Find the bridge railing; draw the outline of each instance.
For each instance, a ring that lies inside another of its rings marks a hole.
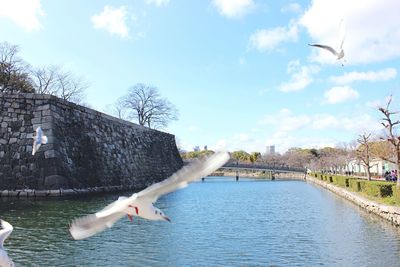
[[[264,164],[257,163],[253,164],[239,163],[232,162],[228,162],[228,163],[221,167],[224,168],[228,168],[243,169],[247,169],[266,170],[285,171],[296,172],[305,172],[305,169],[303,168],[292,167],[286,166],[280,166]]]
[[[286,166],[279,166],[256,162],[257,163],[241,163],[234,161],[231,160],[221,167],[227,169],[227,168],[238,169],[243,169],[264,170],[282,171],[289,172],[300,172],[304,173],[306,169],[302,168]],[[185,159],[184,162],[185,165],[191,162],[191,160]]]

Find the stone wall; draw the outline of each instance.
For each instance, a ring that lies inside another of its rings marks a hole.
[[[25,94],[11,95],[0,94],[0,190],[17,190],[30,189],[41,190],[99,188],[139,189],[164,179],[180,168],[183,164],[178,152],[173,135],[148,128],[112,117],[88,108],[71,103],[50,95]],[[32,146],[34,131],[38,126],[42,127],[44,133],[48,138],[48,144],[42,146],[36,154],[32,156]]]

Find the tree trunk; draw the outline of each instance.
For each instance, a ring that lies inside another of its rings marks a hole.
[[[367,171],[367,175],[368,181],[371,181],[371,177],[370,166],[366,166]]]
[[[396,161],[395,168],[397,175],[397,180],[396,187],[399,188],[400,188],[399,170],[399,166],[400,154],[400,150],[398,149],[397,148],[396,155]]]

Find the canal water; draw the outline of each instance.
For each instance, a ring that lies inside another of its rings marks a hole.
[[[233,178],[210,177],[203,182],[193,183],[183,190],[177,191],[161,198],[156,204],[172,219],[172,223],[148,221],[136,219],[131,223],[126,217],[116,223],[113,228],[86,240],[75,241],[70,238],[68,231],[68,224],[73,218],[97,211],[116,199],[119,195],[107,195],[55,200],[0,200],[0,217],[13,224],[15,230],[5,244],[8,253],[18,266],[400,266],[400,229],[396,228],[374,215],[368,214],[353,204],[323,189],[302,181],[272,181],[245,179],[235,182]]]

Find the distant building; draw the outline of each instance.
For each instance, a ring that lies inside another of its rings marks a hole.
[[[207,145],[205,145],[204,148],[205,151],[209,150],[208,149]]]
[[[266,146],[266,151],[265,153],[266,155],[275,154],[275,145],[270,145],[272,146]]]
[[[381,159],[375,158],[376,159],[372,159],[370,163],[371,167],[370,171],[372,175],[376,175],[383,176],[386,171],[390,172],[390,171],[395,169],[397,167],[392,163]],[[348,171],[353,172],[360,175],[365,175],[367,171],[366,172],[366,167],[362,164],[360,160],[354,159],[349,161],[345,167],[345,171]]]

